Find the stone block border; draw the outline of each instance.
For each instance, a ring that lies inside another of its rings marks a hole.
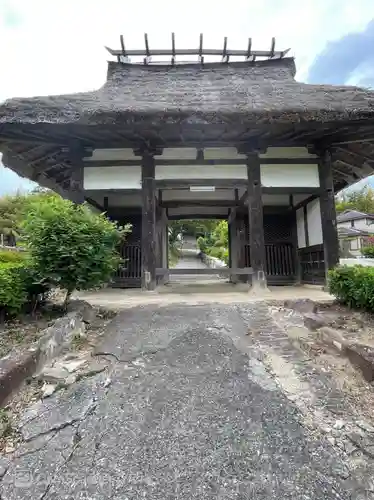
[[[42,336],[35,345],[23,350],[12,351],[7,355],[0,359],[0,406],[2,406],[9,396],[18,389],[25,380],[40,370],[44,364],[48,362],[58,355],[67,347],[68,347],[75,336],[84,333],[86,324],[92,322],[96,315],[95,311],[91,305],[81,300],[71,301],[66,315],[57,319],[53,325],[45,329]]]
[[[331,347],[347,358],[356,369],[360,370],[365,380],[370,383],[374,382],[374,346],[360,343],[345,338],[342,332],[334,328],[330,320],[318,311],[318,304],[308,298],[301,300],[288,300],[284,302],[284,307],[295,310],[303,317],[304,325],[309,331],[315,331],[319,340],[326,345]]]

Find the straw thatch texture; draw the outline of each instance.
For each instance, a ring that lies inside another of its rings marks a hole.
[[[122,123],[128,125],[142,121],[169,124],[185,120],[189,123],[227,123],[237,119],[241,124],[259,123],[263,124],[279,122],[365,120],[374,118],[374,92],[354,87],[303,84],[295,81],[295,65],[292,58],[249,63],[161,66],[153,65],[144,66],[109,62],[107,82],[99,91],[56,96],[11,99],[0,106],[0,124],[31,124],[42,123],[67,124],[76,123],[94,125]]]

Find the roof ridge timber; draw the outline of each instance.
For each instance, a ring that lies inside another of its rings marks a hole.
[[[173,65],[177,63],[177,56],[198,56],[198,63],[203,64],[205,56],[217,56],[221,58],[222,62],[229,63],[230,57],[244,57],[247,62],[253,61],[257,58],[275,59],[282,58],[288,53],[290,49],[279,51],[274,50],[276,41],[274,37],[272,38],[269,50],[252,50],[252,39],[248,38],[248,45],[245,50],[227,49],[228,42],[228,38],[224,36],[223,49],[208,49],[203,47],[203,34],[201,33],[199,39],[199,46],[195,48],[176,49],[175,33],[171,33],[171,49],[151,49],[149,45],[148,34],[144,33],[144,39],[145,45],[144,49],[126,49],[123,35],[120,36],[121,49],[113,49],[106,47],[107,51],[113,56],[116,56],[118,62],[125,62],[130,63],[130,56],[143,57],[143,64],[155,64],[155,61],[151,61],[153,56],[157,56],[170,57],[170,64]],[[179,64],[183,64],[183,61],[178,61]]]

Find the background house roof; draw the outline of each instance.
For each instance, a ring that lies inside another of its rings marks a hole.
[[[338,229],[338,236],[341,237],[352,237],[369,236],[373,234],[369,232],[355,228],[351,228],[341,227],[339,228]]]
[[[354,220],[365,219],[369,219],[374,220],[374,215],[368,214],[354,210],[347,210],[337,216],[337,222],[340,223],[349,221]]]

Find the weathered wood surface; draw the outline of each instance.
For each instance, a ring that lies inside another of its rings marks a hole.
[[[250,255],[251,266],[253,269],[252,283],[257,286],[266,287],[266,278],[265,274],[266,264],[263,217],[262,194],[261,180],[260,159],[258,154],[249,154],[247,158],[248,189],[247,187],[248,199],[249,233]]]
[[[77,204],[83,204],[85,200],[84,193],[84,187],[83,183],[84,175],[84,169],[83,165],[80,160],[76,160],[76,162],[73,166],[70,179],[70,190],[69,192],[71,201]]]
[[[230,265],[233,269],[238,268],[239,262],[240,247],[240,243],[238,235],[238,224],[236,218],[234,214],[232,221],[229,224],[229,245]],[[236,274],[231,274],[231,281],[235,284],[238,280]]]
[[[303,208],[303,220],[304,224],[305,242],[305,247],[309,247],[309,227],[308,222],[307,205],[304,205]]]
[[[142,220],[141,243],[142,273],[142,288],[148,290],[154,290],[156,287],[156,195],[155,172],[155,163],[153,155],[145,152],[142,157]]]
[[[169,268],[156,268],[156,276],[163,276],[167,273],[171,275],[204,275],[220,274],[231,275],[231,274],[238,275],[247,275],[252,273],[252,268],[227,268],[222,267],[218,268]]]
[[[320,196],[320,205],[324,251],[325,270],[326,280],[328,271],[336,266],[339,262],[339,245],[337,229],[335,202],[333,179],[331,151],[325,150],[320,153],[319,164]]]

